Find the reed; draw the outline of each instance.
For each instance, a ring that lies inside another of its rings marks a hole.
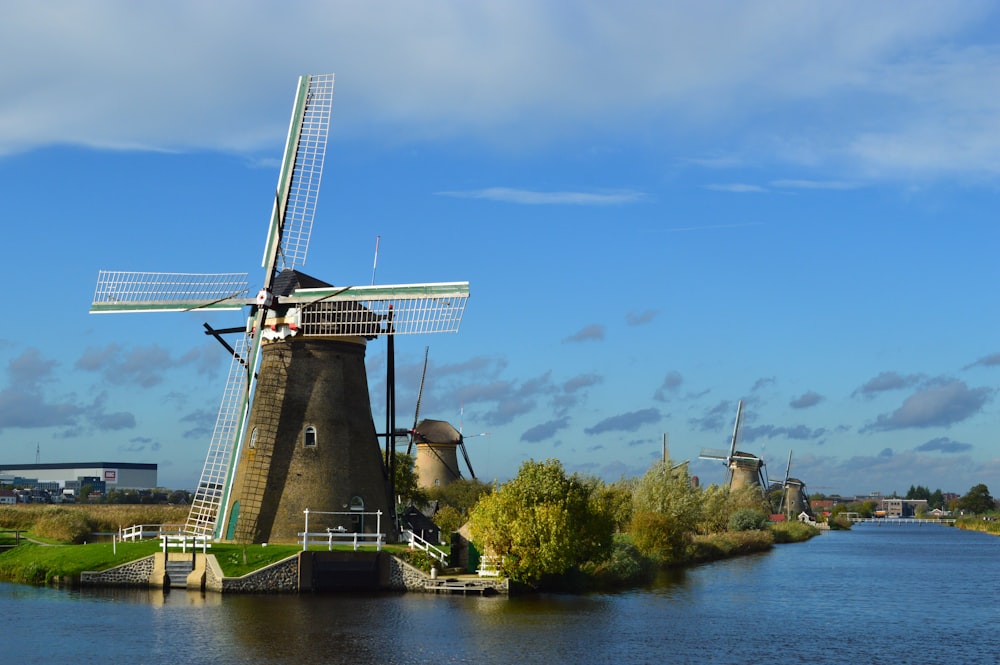
[[[188,506],[148,504],[86,504],[68,505],[20,504],[11,506],[0,506],[0,529],[27,531],[32,537],[50,542],[67,543],[83,543],[91,539],[95,533],[117,532],[119,528],[140,524],[183,524],[189,511]]]

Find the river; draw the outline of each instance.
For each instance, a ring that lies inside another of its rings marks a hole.
[[[11,663],[392,663],[566,663],[853,664],[971,664],[1000,662],[1000,604],[1000,537],[934,525],[880,526],[862,523],[849,532],[829,532],[804,543],[777,546],[773,551],[665,574],[651,587],[615,593],[484,598],[417,594],[377,595],[227,596],[170,590],[63,590],[0,583],[0,653]]]

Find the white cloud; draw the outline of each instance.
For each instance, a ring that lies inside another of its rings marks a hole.
[[[957,5],[932,2],[840,3],[610,3],[581,0],[570,9],[556,2],[393,4],[390,9],[365,3],[295,2],[280,7],[265,1],[205,3],[188,0],[167,3],[55,0],[7,5],[0,29],[0,58],[26,65],[0,70],[0,155],[60,143],[123,149],[252,151],[281,142],[296,74],[335,71],[339,75],[335,119],[338,138],[366,137],[394,143],[448,138],[517,150],[583,136],[633,142],[667,153],[690,145],[692,154],[722,155],[725,164],[796,164],[876,178],[919,175],[996,175],[1000,170],[1000,102],[993,93],[1000,81],[1000,45],[967,40],[974,30],[992,40],[995,5],[971,1]],[[842,179],[823,176],[785,182],[838,188]]]
[[[603,193],[576,192],[570,191],[545,192],[499,187],[478,190],[462,191],[449,191],[437,192],[438,195],[459,198],[481,199],[528,205],[614,205],[638,202],[646,198],[642,193],[630,191]]]

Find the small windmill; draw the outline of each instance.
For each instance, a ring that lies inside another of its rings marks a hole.
[[[737,449],[743,418],[743,401],[739,400],[729,451],[717,449],[702,449],[698,458],[724,461],[727,471],[725,484],[732,490],[757,485],[765,492],[767,487],[764,462],[761,458],[754,455]]]
[[[414,465],[418,486],[426,489],[445,486],[463,477],[459,465],[457,451],[461,450],[466,466],[472,479],[476,478],[466,447],[461,422],[457,430],[447,421],[419,418],[422,396],[427,370],[428,356],[425,351],[424,365],[417,397],[413,426],[409,433],[408,455],[416,446],[416,456]]]
[[[812,517],[812,510],[805,492],[805,483],[796,478],[790,477],[790,471],[792,456],[792,452],[790,449],[785,474],[781,486],[782,493],[779,508],[779,512],[790,518],[800,515],[804,512]]]
[[[467,282],[378,286],[334,286],[297,270],[305,261],[324,162],[332,105],[334,75],[302,76],[298,84],[263,257],[263,284],[255,298],[249,298],[247,274],[203,274],[100,272],[91,313],[250,308],[245,328],[208,330],[233,354],[228,379],[203,470],[185,527],[188,532],[244,542],[293,541],[302,529],[304,509],[330,515],[326,526],[371,533],[377,527],[374,519],[365,520],[365,513],[393,514],[389,463],[383,461],[373,423],[364,359],[367,342],[381,335],[457,332],[469,294]],[[236,344],[226,344],[221,335],[238,333]]]

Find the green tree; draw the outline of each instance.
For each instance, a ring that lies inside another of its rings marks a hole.
[[[642,554],[663,564],[669,564],[683,560],[693,536],[701,522],[702,508],[700,492],[692,486],[686,467],[674,469],[669,461],[655,463],[638,482],[635,488],[633,499],[633,518],[630,531],[636,546]]]
[[[618,482],[607,484],[601,484],[594,488],[593,492],[596,498],[605,508],[608,515],[612,522],[614,533],[624,533],[628,528],[632,518],[633,508],[633,496],[635,479],[627,479],[623,477]]]
[[[472,508],[483,495],[487,494],[492,490],[491,486],[477,479],[470,479],[460,478],[440,487],[428,488],[426,492],[427,501],[439,501],[440,506],[449,506],[455,509],[463,518],[467,518]]]
[[[977,484],[970,489],[968,493],[959,499],[957,507],[960,510],[979,514],[988,512],[995,509],[995,500],[990,494],[988,488],[985,484]]]
[[[459,530],[465,521],[465,517],[455,508],[449,505],[443,505],[434,514],[433,521],[441,530],[442,537],[447,540],[448,535]]]
[[[543,462],[527,461],[522,464],[516,477],[480,499],[471,511],[470,524],[473,540],[485,553],[501,557],[500,570],[511,579],[531,585],[538,584],[545,576],[562,574],[586,562],[601,560],[610,550],[612,531],[611,522],[602,506],[591,494],[590,488],[576,476],[567,477],[559,460],[550,459]]]
[[[742,508],[732,513],[728,523],[728,530],[736,532],[740,531],[761,530],[766,529],[768,522],[768,516],[762,511],[750,508]]]
[[[938,487],[931,495],[928,501],[928,506],[932,509],[944,509],[945,503],[942,491]]]
[[[404,506],[411,504],[418,506],[427,505],[427,494],[419,487],[417,478],[414,468],[414,457],[405,453],[395,452],[395,471],[394,475],[395,487],[395,492],[400,504]]]
[[[721,533],[726,530],[729,517],[729,487],[713,484],[701,490],[701,510],[699,519],[696,525],[696,532],[702,535],[707,535],[715,533]]]

